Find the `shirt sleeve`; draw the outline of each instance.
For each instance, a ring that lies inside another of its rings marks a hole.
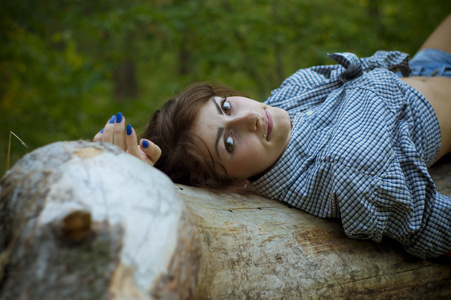
[[[363,178],[364,174],[353,174],[339,179],[342,188],[337,192],[342,224],[346,235],[352,238],[369,239],[380,242],[384,236],[398,241],[408,253],[424,259],[437,257],[451,250],[451,199],[437,192],[434,184],[425,170],[423,176],[416,175],[414,180],[410,179],[402,172],[398,165],[394,162],[380,178]],[[355,195],[349,197],[350,192]]]

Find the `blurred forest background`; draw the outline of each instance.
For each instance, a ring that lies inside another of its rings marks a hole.
[[[14,132],[28,145],[28,150],[13,136],[11,142],[11,165],[26,153],[44,145],[60,140],[91,139],[112,115],[121,111],[138,132],[142,132],[151,113],[174,94],[193,81],[214,81],[244,92],[256,99],[265,100],[271,90],[278,87],[282,80],[300,68],[314,65],[331,63],[325,55],[329,52],[351,51],[360,56],[369,56],[378,50],[398,50],[414,54],[429,34],[451,11],[451,1],[436,0],[127,0],[0,0],[0,175],[4,174],[10,130]]]

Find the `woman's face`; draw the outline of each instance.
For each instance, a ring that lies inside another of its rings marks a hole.
[[[218,97],[213,97],[201,108],[193,127],[192,132],[200,136],[206,144],[215,162],[222,165],[231,178],[246,179],[264,171],[276,163],[285,150],[289,140],[292,126],[288,113],[283,109],[272,107],[249,98],[235,96],[226,98]],[[220,168],[216,169],[221,172]]]

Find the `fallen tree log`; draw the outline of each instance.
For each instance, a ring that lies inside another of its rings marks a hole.
[[[0,219],[0,299],[236,299],[393,298],[445,298],[451,296],[451,267],[445,259],[421,260],[405,254],[398,245],[388,240],[379,244],[368,241],[352,240],[346,237],[337,221],[319,219],[275,201],[256,196],[216,195],[204,190],[173,184],[165,175],[112,145],[78,141],[51,144],[27,155],[5,175],[1,182]]]

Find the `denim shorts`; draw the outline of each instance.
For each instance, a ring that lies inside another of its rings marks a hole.
[[[425,49],[420,51],[409,61],[409,65],[412,70],[411,76],[423,76],[427,77],[438,76],[451,77],[451,54],[441,50],[435,49]]]

